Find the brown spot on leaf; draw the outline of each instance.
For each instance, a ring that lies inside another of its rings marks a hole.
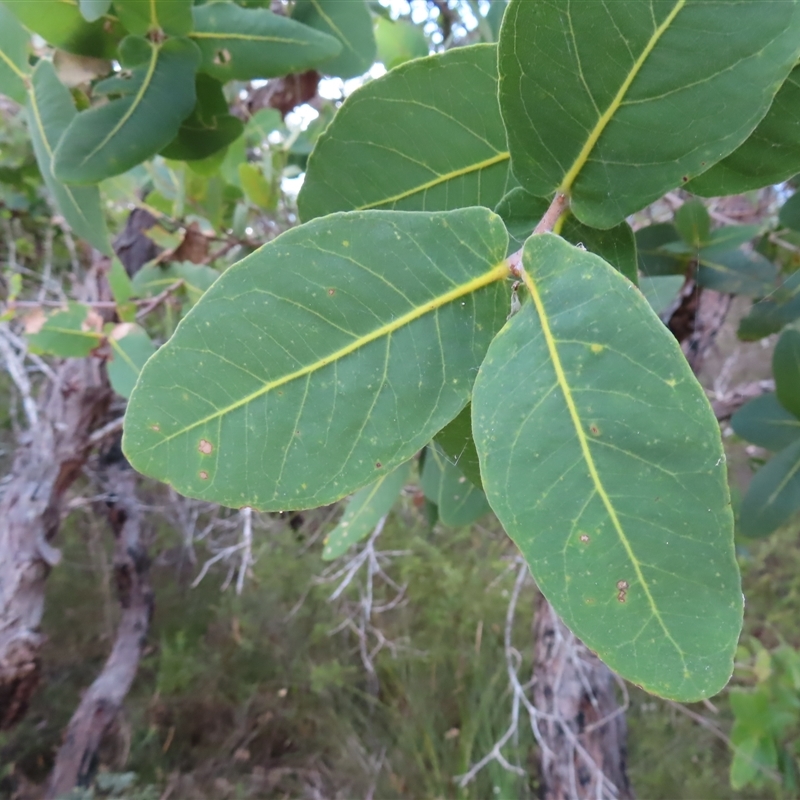
[[[198,449],[202,454],[207,455],[211,454],[213,450],[213,445],[208,441],[204,439],[201,439],[199,444]]]
[[[629,583],[625,580],[619,580],[616,585],[619,590],[627,590],[629,587]]]
[[[589,427],[590,432],[595,436],[599,435],[600,431],[599,427],[597,425],[593,424]]]
[[[688,176],[682,176],[682,182],[688,182],[689,178]]]
[[[375,468],[377,469],[381,469],[382,467],[382,463],[380,462],[376,462],[375,464]]]
[[[224,65],[228,64],[231,60],[230,52],[226,49],[221,49],[217,51],[213,60],[213,63],[217,65]]]
[[[617,596],[617,600],[622,603],[626,603],[626,598],[627,592],[629,588],[629,584],[626,580],[622,579],[617,582],[616,587],[619,591]]]
[[[335,289],[331,288],[329,289],[328,290],[328,295],[330,296],[334,296],[335,292]]]
[[[626,601],[626,592],[620,591],[617,596],[618,601],[621,603],[625,603]]]
[[[586,534],[581,534],[579,538],[580,538],[580,541],[584,543],[588,543],[590,541],[590,537]]]
[[[203,480],[207,480],[209,477],[209,473],[203,470],[199,472],[199,477]]]

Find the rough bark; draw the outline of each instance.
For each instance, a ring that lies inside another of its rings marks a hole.
[[[617,682],[610,670],[569,631],[543,596],[537,593],[537,606],[534,626],[535,656],[533,700],[540,714],[539,727],[543,742],[541,765],[542,796],[544,800],[594,800],[598,798],[629,800],[634,797],[626,772],[626,724],[623,707],[619,705],[616,693]]]
[[[153,595],[149,581],[149,559],[142,535],[142,511],[136,497],[136,475],[119,453],[119,459],[104,468],[104,488],[108,496],[108,516],[115,539],[114,568],[117,590],[122,613],[112,651],[100,674],[85,693],[69,724],[57,756],[46,798],[57,798],[78,786],[87,786],[97,767],[97,754],[105,734],[116,719],[137,672],[153,610]]]
[[[10,727],[22,717],[40,677],[39,653],[43,638],[39,629],[43,608],[45,581],[50,569],[60,559],[60,552],[50,544],[59,527],[65,492],[80,472],[91,449],[90,434],[104,420],[111,394],[102,366],[94,359],[64,361],[56,370],[56,380],[43,390],[37,427],[28,433],[15,454],[11,479],[0,501],[0,729]]]

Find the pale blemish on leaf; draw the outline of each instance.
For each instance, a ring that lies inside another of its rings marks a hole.
[[[213,445],[208,441],[204,439],[201,439],[199,444],[198,449],[202,454],[207,455],[211,454],[213,450]]]

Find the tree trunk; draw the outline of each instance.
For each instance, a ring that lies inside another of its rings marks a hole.
[[[534,704],[540,713],[539,728],[542,737],[541,776],[544,800],[594,800],[598,799],[631,800],[634,796],[626,773],[626,724],[623,707],[619,705],[616,694],[617,682],[610,670],[569,631],[543,596],[537,592],[537,605],[534,626],[535,650],[534,685]]]
[[[105,417],[111,394],[103,369],[95,359],[67,360],[56,369],[56,381],[46,387],[39,405],[39,422],[16,451],[11,479],[0,501],[0,729],[10,727],[20,719],[38,682],[40,670],[39,652],[43,638],[39,630],[43,609],[45,581],[51,567],[58,563],[61,553],[49,543],[59,529],[64,494],[80,472],[91,449],[90,435]]]
[[[115,720],[135,677],[148,631],[153,608],[153,595],[149,582],[149,560],[141,534],[142,512],[135,493],[136,474],[119,453],[119,459],[105,469],[105,490],[110,497],[108,515],[115,538],[114,569],[122,614],[112,651],[101,673],[85,693],[66,730],[63,743],[58,752],[47,795],[47,799],[58,798],[77,786],[87,786],[96,768],[97,753],[106,732]]]

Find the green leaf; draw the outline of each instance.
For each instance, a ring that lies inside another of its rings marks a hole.
[[[130,278],[121,262],[118,258],[114,257],[111,262],[111,266],[108,275],[108,282],[115,302],[119,305],[127,303],[134,295],[134,289]]]
[[[392,508],[409,477],[409,463],[406,462],[394,470],[385,474],[374,483],[359,490],[348,500],[346,509],[338,524],[326,537],[322,557],[326,561],[334,560],[345,554],[349,548],[371,534],[379,522]]]
[[[89,22],[93,22],[104,16],[108,11],[111,4],[111,0],[79,0],[79,9],[83,17]]]
[[[800,16],[796,0],[699,0],[591,2],[510,0],[502,27],[499,46],[500,102],[507,129],[515,177],[533,194],[548,197],[558,190],[570,194],[572,211],[582,222],[598,228],[609,228],[679,184],[684,184],[739,147],[766,113],[776,93],[800,55]]]
[[[777,452],[800,437],[800,420],[783,407],[773,392],[753,399],[736,412],[731,419],[731,425],[738,436],[761,447]]]
[[[222,150],[242,135],[244,128],[242,121],[231,115],[220,82],[205,74],[200,73],[195,76],[196,103],[192,112],[182,123],[175,139],[161,151],[161,155],[168,159],[192,161],[205,159]]]
[[[743,500],[740,511],[739,524],[741,532],[744,536],[755,538],[766,536],[790,520],[800,509],[800,440],[796,440],[772,458],[753,478]]]
[[[443,524],[452,527],[462,527],[468,525],[491,511],[490,507],[482,490],[469,481],[460,469],[451,462],[443,450],[434,445],[428,447],[420,481],[425,497],[437,506],[439,519]]]
[[[677,342],[631,283],[597,257],[573,247],[550,233],[529,238],[522,255],[530,299],[492,342],[473,390],[473,427],[485,492],[496,514],[529,563],[538,585],[568,626],[613,669],[650,692],[674,699],[695,700],[718,692],[728,680],[742,620],[742,596],[733,545],[733,522],[718,423]]]
[[[112,351],[112,359],[107,362],[107,370],[110,383],[115,392],[125,398],[129,398],[143,366],[156,350],[155,346],[146,331],[136,324],[130,323],[123,323],[112,328],[108,335],[108,341]]]
[[[576,245],[580,244],[589,251],[595,253],[614,266],[634,283],[638,281],[636,242],[633,231],[626,221],[610,229],[602,230],[584,225],[571,214],[567,214],[562,219],[560,232],[563,238]],[[520,187],[515,187],[503,198],[495,210],[503,219],[509,232],[510,240],[510,251],[515,251],[523,245],[547,210],[549,202],[543,198],[536,197]]]
[[[319,69],[326,74],[340,77],[344,79],[359,76],[367,72],[375,60],[376,54],[376,46],[371,14],[364,0],[297,0],[292,13],[292,18],[317,30],[335,37],[342,44],[342,50],[339,55],[321,64]]]
[[[378,60],[384,64],[387,70],[391,70],[411,60],[427,56],[429,52],[428,42],[421,28],[404,20],[393,21],[379,16],[375,22],[374,34],[376,43]]]
[[[157,264],[146,265],[136,273],[132,281],[132,285],[136,295],[142,297],[158,295],[178,281],[183,281],[183,289],[187,299],[187,305],[190,307],[200,300],[203,294],[210,288],[220,275],[218,271],[207,265],[199,265],[188,262],[182,262],[164,266]]]
[[[53,153],[65,131],[78,115],[68,89],[59,81],[52,63],[46,60],[40,60],[34,71],[27,108],[28,126],[36,157],[42,177],[58,209],[77,236],[83,238],[105,255],[112,254],[99,189],[94,186],[81,187],[71,186],[60,182],[53,175]]]
[[[701,251],[698,259],[697,281],[700,285],[723,293],[738,294],[754,297],[762,297],[774,290],[778,275],[777,266],[755,251],[748,253],[741,250],[731,250],[711,257]]]
[[[193,24],[192,10],[193,6],[193,0],[114,0],[114,4],[122,24],[130,33],[143,36],[151,32],[161,30],[172,36],[184,36],[192,30]]]
[[[89,306],[70,301],[66,310],[57,312],[48,318],[39,331],[26,335],[31,352],[53,355],[66,358],[82,358],[87,356],[102,343],[103,336],[92,328],[90,315],[94,313]]]
[[[779,221],[781,225],[796,231],[800,231],[800,193],[795,193],[784,203],[779,212]]]
[[[225,2],[194,6],[194,29],[190,36],[198,45],[202,54],[201,69],[224,83],[232,79],[247,80],[280,76],[294,72],[304,72],[338,55],[343,47],[336,38],[264,9],[244,9],[234,3]]]
[[[243,163],[238,166],[239,181],[242,189],[250,202],[254,205],[265,210],[275,209],[278,199],[277,194],[273,192],[272,188],[261,170],[256,164]]]
[[[737,194],[780,183],[800,172],[800,67],[795,67],[779,90],[767,114],[743,144],[709,170],[690,182],[686,189],[702,196],[713,196]]]
[[[24,26],[40,36],[51,45],[74,54],[109,59],[115,57],[117,46],[116,31],[112,26],[107,30],[103,18],[90,23],[83,17],[77,3],[67,2],[59,0],[3,0],[4,5],[9,8]]]
[[[30,42],[30,36],[6,7],[0,4],[0,92],[20,104],[24,104],[27,95],[28,79],[30,68],[28,60],[28,49]]]
[[[712,231],[708,237],[707,241],[701,249],[701,255],[708,258],[714,258],[721,254],[738,248],[753,239],[759,233],[759,225],[731,225]]]
[[[156,153],[174,139],[182,123],[195,105],[195,86],[194,75],[198,60],[197,48],[187,39],[169,39],[159,46],[137,37],[128,37],[122,44],[123,53],[137,48],[147,52],[147,60],[136,64],[129,78],[113,77],[95,87],[95,92],[120,93],[119,97],[77,115],[66,131],[55,152],[54,173],[59,180],[77,183],[91,183],[125,172]]]
[[[456,417],[435,436],[435,440],[453,464],[477,487],[482,489],[479,461],[472,433],[471,406],[467,405]]]
[[[660,275],[658,276],[643,276],[639,282],[639,287],[645,298],[656,314],[660,316],[668,311],[678,303],[680,291],[685,282],[684,276],[678,275]]]
[[[493,45],[479,45],[455,49],[405,65],[359,88],[346,100],[314,148],[298,203],[301,219],[307,220],[337,211],[382,208],[402,210],[443,210],[476,205],[494,207],[508,190],[511,178],[505,133],[497,104],[496,49]]]
[[[787,277],[784,283],[767,298],[753,304],[748,315],[741,320],[737,334],[742,341],[754,341],[778,332],[787,325],[800,317],[800,272],[796,272]]]
[[[700,200],[691,200],[680,206],[676,212],[674,218],[675,227],[682,239],[693,248],[701,248],[707,243],[710,236],[711,219],[705,206]]]
[[[229,505],[279,510],[314,507],[339,500],[409,459],[466,406],[476,370],[508,310],[506,234],[500,219],[485,209],[475,208],[446,213],[356,212],[329,216],[288,231],[224,273],[145,367],[128,406],[124,448],[135,469],[174,485],[181,493]]]
[[[679,241],[679,235],[675,226],[669,223],[660,223],[639,229],[635,234],[639,268],[643,275],[653,277],[679,274],[683,274],[686,270],[686,261],[664,247]]]
[[[792,413],[796,417],[800,417],[800,332],[793,330],[786,330],[781,336],[775,348],[773,355],[773,370],[776,386],[776,396],[785,409]]]

